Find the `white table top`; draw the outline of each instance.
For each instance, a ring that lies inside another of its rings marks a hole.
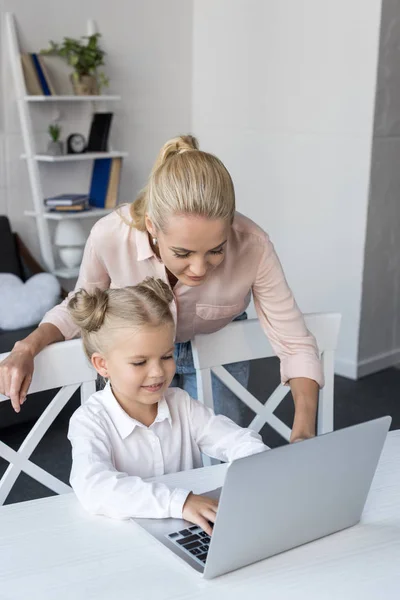
[[[389,434],[367,503],[361,523],[355,527],[215,579],[208,582],[131,521],[120,522],[88,515],[80,507],[74,495],[70,494],[6,506],[0,509],[0,600],[134,600],[183,600],[187,599],[230,600],[259,597],[268,599],[369,600],[383,600],[400,598],[400,430]],[[194,491],[202,492],[222,484],[227,465],[219,465],[166,477],[186,486],[195,482]]]

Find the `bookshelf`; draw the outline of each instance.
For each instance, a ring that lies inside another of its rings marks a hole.
[[[57,156],[53,156],[44,154],[37,154],[32,157],[35,160],[41,162],[69,162],[90,160],[112,158],[124,157],[128,156],[127,152],[110,151],[112,152],[91,153],[75,154]],[[28,155],[24,154],[20,158],[26,159]]]
[[[85,107],[91,102],[94,108],[97,103],[107,103],[120,101],[121,97],[117,95],[76,96],[72,95],[28,95],[20,57],[21,53],[18,41],[16,21],[12,13],[5,14],[6,40],[9,54],[24,147],[24,154],[20,157],[26,161],[31,192],[33,210],[25,211],[25,216],[35,219],[42,259],[47,270],[61,279],[75,279],[79,272],[79,265],[63,265],[62,250],[76,248],[76,242],[72,238],[70,243],[64,243],[62,249],[56,245],[55,240],[60,237],[62,227],[64,239],[66,231],[75,229],[75,237],[82,239],[83,234],[79,224],[82,219],[95,221],[109,213],[113,210],[94,208],[88,211],[65,213],[48,212],[44,204],[45,194],[43,190],[41,164],[46,163],[50,164],[59,163],[72,165],[84,161],[91,165],[94,160],[103,159],[124,158],[128,156],[127,152],[114,151],[97,153],[93,152],[56,156],[38,153],[35,146],[34,127],[30,106],[36,103],[42,103],[54,107],[59,103],[78,103]],[[87,24],[87,34],[91,35],[97,31],[93,20],[89,20]]]
[[[28,95],[24,96],[25,101],[30,102],[47,102],[51,103],[58,102],[93,102],[100,101],[102,102],[117,101],[121,100],[121,97],[116,95],[85,96],[63,95],[52,96]]]
[[[45,211],[42,215],[44,219],[58,221],[62,220],[75,219],[87,219],[85,218],[93,219],[97,219],[102,217],[112,212],[113,209],[93,209],[86,211],[80,211],[68,213],[67,214],[49,211]],[[37,213],[34,211],[25,211],[24,214],[29,217],[38,217]]]

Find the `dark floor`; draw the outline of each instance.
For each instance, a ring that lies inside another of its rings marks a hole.
[[[400,370],[391,368],[376,374],[366,377],[356,382],[340,377],[335,377],[335,428],[340,428],[388,414],[392,416],[392,429],[400,429]],[[43,439],[31,457],[33,461],[67,483],[71,466],[70,447],[66,434],[69,419],[73,412],[79,405],[79,395],[75,394]],[[260,399],[268,397],[279,381],[279,365],[276,359],[252,361],[249,390]],[[9,496],[6,503],[18,502],[53,495],[50,491],[23,473],[18,479]],[[32,426],[32,421],[0,429],[0,439],[13,448],[18,448]],[[289,426],[293,417],[293,404],[289,395],[275,412]],[[264,441],[272,448],[286,442],[275,432],[266,425],[262,432]],[[29,403],[39,402],[44,404],[45,399],[33,396],[28,399]],[[6,469],[7,463],[0,458],[0,477]],[[10,406],[2,403],[1,409],[12,411]]]

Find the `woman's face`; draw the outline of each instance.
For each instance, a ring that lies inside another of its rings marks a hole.
[[[147,228],[151,236],[157,238],[157,244],[161,259],[168,270],[187,286],[195,287],[204,283],[211,273],[224,259],[227,241],[230,230],[230,223],[221,219],[210,219],[206,217],[194,215],[175,215],[169,219],[165,233],[161,231],[156,231],[148,217],[146,217]]]

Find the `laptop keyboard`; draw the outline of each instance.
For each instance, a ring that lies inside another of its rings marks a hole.
[[[176,531],[166,535],[168,539],[179,547],[193,559],[203,566],[206,562],[210,541],[211,541],[210,536],[199,527],[195,525],[179,531]]]

